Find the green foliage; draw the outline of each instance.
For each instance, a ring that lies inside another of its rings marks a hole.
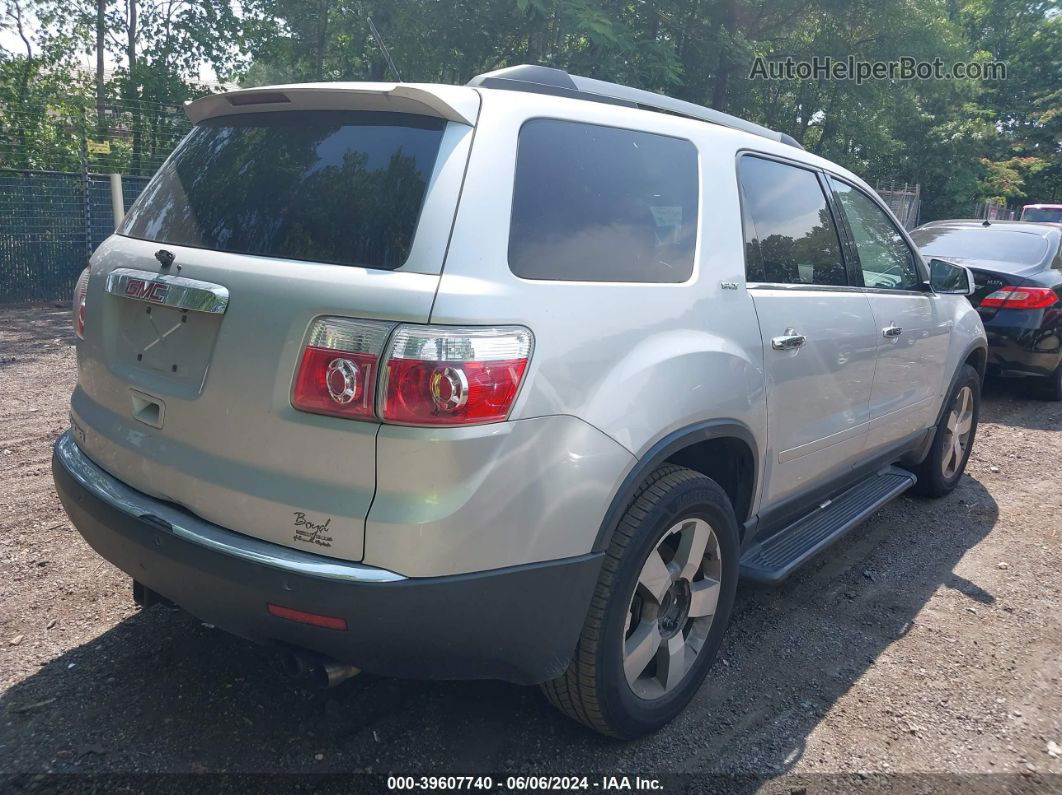
[[[52,170],[75,170],[81,155],[75,120],[84,116],[84,95],[70,92],[71,82],[68,76],[49,71],[42,60],[13,57],[0,53],[0,105],[4,110],[0,115],[0,168]]]
[[[107,80],[106,95],[120,110],[98,123],[124,130],[110,156],[114,163],[147,170],[183,128],[163,111],[204,92],[195,79],[202,63],[211,63],[222,77],[249,85],[318,80],[395,80],[367,21],[371,16],[404,80],[461,83],[481,72],[517,63],[538,63],[659,91],[740,115],[791,134],[810,150],[845,165],[871,181],[891,179],[922,184],[923,218],[966,215],[977,200],[993,197],[1012,202],[1062,200],[1062,15],[1050,0],[512,0],[139,0],[133,59],[129,59],[129,0],[108,0],[105,45],[120,67]],[[51,162],[64,147],[63,127],[54,118],[63,93],[79,92],[88,108],[94,107],[92,80],[74,68],[75,55],[95,51],[96,0],[0,0],[0,10],[15,5],[39,19],[35,53],[0,54],[0,103],[12,112],[0,120],[0,136],[35,150],[24,162]],[[864,61],[893,60],[905,55],[921,60],[1006,62],[1006,80],[898,80],[752,79],[749,74],[754,58],[809,60],[814,56]]]
[[[981,182],[981,194],[992,200],[1000,202],[1012,197],[1023,197],[1027,195],[1023,189],[1029,177],[1045,169],[1048,165],[1043,158],[1028,156],[1024,157],[1013,157],[1004,161],[995,161],[982,157],[980,161],[986,172]]]

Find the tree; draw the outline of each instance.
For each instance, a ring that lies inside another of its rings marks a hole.
[[[1007,62],[1007,80],[988,82],[984,87],[981,104],[991,115],[1001,135],[986,152],[984,187],[1002,198],[1052,201],[1062,197],[1062,17],[1055,3],[1032,0],[971,0],[963,6],[960,18],[968,37],[993,58]]]
[[[808,149],[845,165],[871,181],[893,179],[922,183],[924,218],[967,214],[974,201],[989,196],[1051,200],[1062,194],[1062,19],[1049,0],[451,0],[85,0],[0,0],[5,26],[25,32],[23,48],[0,59],[0,95],[11,112],[36,114],[37,122],[17,128],[0,119],[0,127],[31,142],[43,127],[41,91],[67,92],[82,81],[72,53],[96,53],[94,97],[97,135],[128,132],[129,164],[149,173],[176,137],[172,108],[206,91],[197,78],[203,63],[211,64],[223,79],[238,79],[244,85],[320,80],[393,80],[370,18],[405,80],[462,83],[478,73],[517,63],[537,63],[666,93],[742,116],[792,135]],[[808,60],[814,56],[844,59],[850,55],[861,61],[895,60],[902,55],[922,60],[1007,62],[1007,80],[837,80],[816,76],[787,80],[754,79],[749,75],[754,58]],[[119,66],[109,78],[104,72],[105,55]],[[32,15],[39,23],[31,36],[24,20]]]

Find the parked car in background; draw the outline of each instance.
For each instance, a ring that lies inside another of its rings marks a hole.
[[[1038,222],[1046,222],[1062,224],[1062,204],[1031,204],[1023,207],[1020,219],[1021,221]]]
[[[1062,233],[1062,227],[1030,222],[988,222],[976,220],[947,220],[926,224],[912,231],[911,236],[927,260],[936,257],[967,266],[973,272],[977,290],[969,297],[982,318],[989,341],[988,373],[992,375],[1038,379],[1037,385],[1049,399],[1062,400]]]

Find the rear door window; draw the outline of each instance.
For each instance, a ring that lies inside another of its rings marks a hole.
[[[119,233],[156,242],[245,254],[385,269],[401,267],[408,255],[445,126],[443,119],[411,114],[358,111],[280,111],[213,118],[197,125],[155,177],[127,215]]]
[[[847,277],[836,227],[825,195],[815,172],[781,162],[753,156],[743,156],[738,163],[743,204],[747,279],[752,282],[817,285],[847,285]]]
[[[674,283],[688,281],[693,271],[697,227],[699,179],[697,149],[690,141],[637,131],[552,119],[532,119],[522,126],[519,139],[508,251],[509,266],[515,275],[529,279]]]

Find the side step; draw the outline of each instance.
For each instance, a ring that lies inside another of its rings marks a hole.
[[[746,552],[742,557],[740,572],[742,577],[751,581],[769,584],[780,582],[801,565],[864,521],[885,504],[915,484],[917,478],[911,473],[897,467],[889,467],[870,476]]]

